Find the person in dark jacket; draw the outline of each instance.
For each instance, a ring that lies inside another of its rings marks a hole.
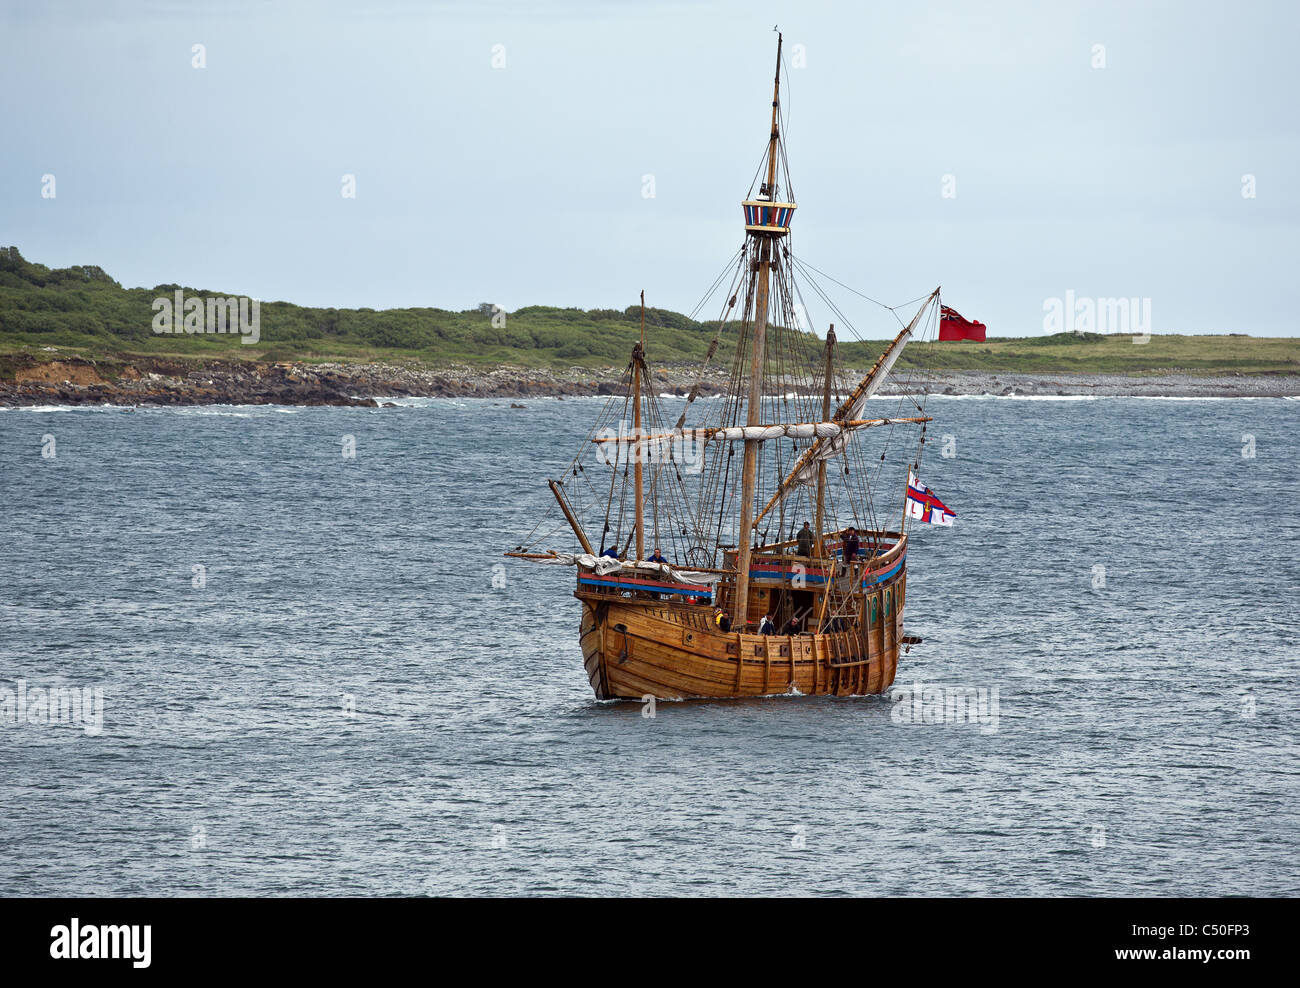
[[[796,617],[792,616],[783,629],[784,635],[798,635],[802,633],[801,621]]]
[[[854,526],[849,526],[844,532],[843,537],[844,561],[847,565],[853,563],[860,554],[860,539]]]
[[[814,535],[808,522],[805,522],[802,527],[797,536],[797,549],[798,555],[808,557],[812,556],[814,549]]]
[[[714,617],[714,621],[719,630],[725,633],[731,632],[731,619],[726,611],[719,608],[715,612]]]
[[[647,561],[663,564],[668,564],[668,560],[662,556],[660,548],[656,547],[652,555],[648,557]]]
[[[769,614],[765,615],[760,622],[758,630],[760,635],[773,635],[775,632],[775,626]]]
[[[618,557],[617,546],[611,545],[602,553],[602,557],[607,557],[617,559]]]

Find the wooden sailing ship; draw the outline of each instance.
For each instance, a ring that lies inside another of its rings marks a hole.
[[[795,205],[785,157],[781,108],[781,42],[779,38],[770,131],[760,169],[743,204],[746,240],[705,301],[730,284],[700,376],[719,352],[732,351],[724,394],[701,399],[698,381],[672,425],[652,384],[643,292],[640,339],[633,347],[621,393],[610,398],[564,476],[549,483],[574,544],[565,552],[548,545],[541,525],[510,556],[577,568],[581,652],[590,684],[599,699],[737,697],[792,693],[846,695],[882,693],[894,682],[900,651],[920,640],[904,636],[909,471],[918,469],[925,438],[924,394],[899,396],[897,415],[871,417],[865,412],[908,340],[934,326],[939,289],[924,298],[910,318],[885,306],[902,327],[866,375],[854,383],[836,366],[834,325],[823,340],[803,329],[805,286],[848,322],[789,244]]]

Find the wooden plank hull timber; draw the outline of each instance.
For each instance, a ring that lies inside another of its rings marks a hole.
[[[849,696],[884,693],[895,679],[902,640],[906,564],[864,595],[863,620],[841,631],[769,636],[732,631],[724,634],[711,624],[711,608],[689,603],[609,594],[580,589],[574,594],[582,603],[581,642],[587,677],[597,698],[603,700],[656,698],[661,699],[730,698],[788,694]]]

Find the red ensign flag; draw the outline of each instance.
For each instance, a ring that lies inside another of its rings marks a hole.
[[[939,341],[949,341],[970,340],[984,343],[986,327],[983,323],[966,319],[953,309],[945,305],[941,307],[941,317],[938,337]]]

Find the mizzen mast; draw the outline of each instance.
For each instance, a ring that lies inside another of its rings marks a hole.
[[[782,37],[779,33],[771,119],[766,179],[757,199],[743,202],[747,235],[758,240],[758,266],[747,407],[747,426],[760,425],[771,267],[776,241],[787,233],[794,203],[775,203],[777,158],[779,151],[779,95]],[[747,618],[754,504],[758,461],[758,440],[746,439],[744,445],[737,565],[735,611],[735,627],[745,630]]]
[[[814,530],[815,544],[815,554],[818,559],[824,558],[824,541],[823,534],[826,479],[826,463],[824,459],[818,461]],[[822,421],[829,421],[833,373],[834,348],[836,341],[833,323],[831,324],[826,337],[825,350],[824,385],[822,409]]]

